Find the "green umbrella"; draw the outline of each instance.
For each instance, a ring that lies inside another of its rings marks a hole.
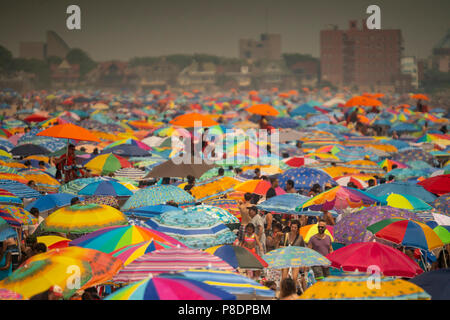
[[[305,247],[291,246],[287,246],[289,247],[280,248],[269,252],[261,258],[268,263],[270,268],[281,269],[279,268],[300,267],[324,266],[328,266],[332,263],[326,258],[319,253],[311,249]]]
[[[448,226],[444,226],[438,225],[438,226],[433,229],[433,230],[438,236],[444,244],[449,244],[450,242],[450,230],[449,232],[450,227]]]

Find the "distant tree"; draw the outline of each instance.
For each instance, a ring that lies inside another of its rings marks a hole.
[[[62,63],[63,59],[59,57],[55,56],[49,56],[51,57],[47,57],[47,62],[49,66],[54,65],[52,64],[58,65]]]
[[[82,50],[78,48],[75,48],[70,50],[66,56],[67,61],[71,64],[79,64],[80,66],[80,76],[83,77],[90,71],[96,67],[96,62],[92,60],[88,54]]]
[[[435,70],[427,70],[424,74],[424,78],[421,85],[425,92],[432,94],[441,91],[450,89],[450,72],[445,73]]]
[[[3,73],[8,73],[12,71],[12,66],[13,58],[12,54],[9,50],[2,46],[0,46],[0,72]]]
[[[288,68],[290,68],[294,65],[299,62],[308,61],[319,61],[319,59],[314,57],[313,56],[309,54],[291,53],[286,53],[282,55],[285,62]]]

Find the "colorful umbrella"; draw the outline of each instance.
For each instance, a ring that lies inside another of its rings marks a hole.
[[[152,148],[144,143],[141,142],[137,140],[129,138],[130,139],[127,139],[116,141],[106,146],[105,146],[103,150],[105,150],[121,145],[126,144],[136,146],[142,149],[147,151],[152,150]]]
[[[85,141],[91,141],[100,142],[100,140],[93,134],[90,131],[78,126],[68,123],[66,124],[56,125],[49,128],[36,134],[38,136],[42,136],[58,138],[71,139]]]
[[[211,267],[223,270],[233,271],[234,270],[230,265],[219,258],[209,253],[198,250],[187,248],[177,248],[177,247],[154,251],[150,253],[146,254],[135,260],[117,273],[113,280],[115,283],[139,281],[146,278],[151,274],[154,275],[162,273],[181,271],[186,271],[193,268],[204,268]]]
[[[110,226],[124,225],[128,224],[126,216],[116,209],[110,206],[94,204],[79,204],[59,209],[50,215],[41,223],[40,228],[45,231],[49,231],[65,233],[86,233],[91,232]]]
[[[36,190],[43,192],[54,193],[58,192],[59,186],[60,188],[60,183],[55,179],[46,173],[40,170],[36,169],[33,170],[21,171],[20,174],[30,181],[34,181],[36,185]]]
[[[450,193],[449,193],[442,195],[435,200],[432,205],[438,212],[445,215],[450,216]]]
[[[336,186],[338,184],[328,174],[323,171],[317,169],[302,167],[287,170],[279,176],[279,183],[281,188],[285,188],[287,180],[291,180],[294,181],[294,188],[298,190],[300,189],[302,190],[309,191],[313,185],[317,183],[323,188],[326,183],[330,183],[332,186]]]
[[[44,243],[46,246],[48,250],[49,250],[60,248],[66,248],[71,240],[63,237],[51,235],[47,235],[49,236],[43,236],[37,237],[37,243]]]
[[[388,204],[386,205],[396,208],[414,210],[430,210],[433,208],[423,201],[413,196],[409,195],[404,195],[392,193],[387,196],[381,198]]]
[[[262,269],[269,266],[259,255],[254,253],[248,249],[243,247],[231,245],[221,245],[205,249],[204,251],[212,254],[217,256],[229,264],[234,268],[247,269]]]
[[[301,226],[300,230],[300,234],[303,238],[306,243],[308,243],[311,237],[316,234],[318,233],[318,224],[313,224],[309,225]],[[334,230],[333,226],[331,226],[327,225],[326,227],[325,234],[329,236],[330,237],[333,242],[334,240],[333,236]]]
[[[426,250],[432,250],[443,246],[444,245],[437,234],[427,225],[417,221],[399,218],[393,218],[380,221],[367,227],[367,229],[373,233],[376,237],[387,240],[391,242],[405,246],[409,246],[419,248]]]
[[[285,193],[287,194],[278,195],[274,197],[268,199],[258,204],[257,206],[260,210],[279,213],[295,214],[297,215],[301,212],[295,211],[296,208],[301,206],[311,198],[304,196],[297,193]]]
[[[279,113],[279,111],[273,107],[269,105],[265,104],[256,104],[246,109],[246,111],[250,112],[251,113],[260,115],[265,116],[277,116]]]
[[[306,300],[430,300],[430,295],[417,285],[401,279],[396,279],[389,277],[380,277],[375,283],[371,276],[366,274],[346,274],[339,276],[333,276],[327,277],[311,286],[301,295],[299,299]],[[373,285],[373,289],[368,286],[369,283]]]
[[[113,181],[99,181],[89,184],[79,191],[80,195],[92,196],[96,195],[105,196],[130,196],[134,193],[121,184],[117,182]]]
[[[197,205],[199,206],[192,207],[188,209],[191,213],[196,214],[206,214],[221,222],[225,224],[230,224],[239,223],[239,220],[233,215],[226,210],[219,207],[216,207],[208,205]]]
[[[366,190],[366,192],[375,196],[381,198],[390,194],[393,193],[404,195],[408,195],[413,196],[422,200],[429,203],[433,202],[436,198],[436,196],[426,190],[421,186],[416,184],[406,183],[408,182],[394,181],[396,182],[387,183],[372,187]]]
[[[196,280],[189,279],[184,277],[179,277],[171,276],[169,277],[159,276],[148,279],[145,279],[127,286],[117,291],[105,298],[105,300],[235,300],[235,296],[223,290]]]
[[[2,189],[0,189],[0,204],[12,204],[22,206],[23,204],[21,199],[10,192],[6,190]]]
[[[10,226],[6,220],[1,217],[0,218],[0,241],[4,241],[10,238],[17,238],[17,234],[15,230],[12,228]]]
[[[157,186],[152,186],[136,191],[125,203],[122,208],[123,211],[128,211],[128,210],[152,205],[165,204],[169,201],[174,201],[178,204],[184,205],[191,203],[195,203],[195,199],[191,195],[185,191],[175,186],[171,185],[159,185]]]
[[[122,168],[127,168],[132,167],[132,164],[125,159],[117,155],[111,153],[103,154],[96,157],[92,159],[84,165],[86,168],[91,170],[95,173],[105,175],[112,173]]]
[[[430,192],[439,195],[439,196],[450,192],[450,174],[445,174],[426,179],[418,183],[420,185]]]
[[[364,242],[360,243],[354,243],[338,249],[327,255],[327,257],[331,262],[331,266],[335,268],[339,268],[345,271],[356,271],[365,272],[373,266],[377,266],[382,274],[386,276],[394,276],[410,278],[422,273],[423,271],[418,264],[401,251],[380,243],[374,242]]]
[[[208,127],[218,125],[220,124],[218,123],[212,119],[209,115],[205,115],[197,113],[188,113],[179,116],[170,121],[171,125],[187,128],[192,128],[196,126],[203,127]]]
[[[234,190],[238,191],[245,192],[253,193],[265,196],[267,192],[272,186],[270,182],[263,180],[250,180],[239,184],[234,187]],[[277,195],[285,194],[286,192],[278,186],[275,190],[275,191]]]
[[[107,227],[83,236],[71,242],[69,246],[77,246],[94,249],[107,253],[111,253],[126,246],[141,243],[145,241],[154,240],[166,245],[174,245],[182,247],[186,247],[185,245],[173,238],[163,233],[139,226],[132,225],[128,226],[123,226]]]
[[[271,251],[262,256],[263,260],[269,264],[268,268],[281,269],[281,268],[300,267],[325,266],[330,265],[330,261],[326,258],[317,252],[311,249],[305,247],[291,246],[280,248]]]
[[[161,243],[152,239],[153,240],[146,241],[136,244],[129,245],[114,251],[110,254],[115,257],[121,260],[124,266],[126,266],[138,258],[146,254],[156,250],[159,250],[168,248],[173,247],[173,245]]]
[[[20,225],[31,225],[37,223],[37,219],[27,211],[20,207],[19,207],[12,205],[0,205],[0,217],[1,217],[10,223],[15,225],[19,224]]]

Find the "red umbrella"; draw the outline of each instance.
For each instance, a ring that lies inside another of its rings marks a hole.
[[[42,115],[36,114],[34,114],[29,116],[24,119],[27,122],[41,122],[46,120],[50,118]]]
[[[343,271],[355,271],[366,272],[370,266],[375,266],[379,268],[381,273],[386,276],[397,276],[411,278],[424,272],[419,266],[419,265],[411,259],[405,254],[398,250],[383,244],[375,242],[365,242],[361,243],[356,243],[340,248],[325,257],[331,261],[331,266],[337,268],[342,268]]]
[[[446,175],[441,175],[429,178],[419,182],[417,184],[422,186],[423,187],[428,191],[435,194],[439,195],[439,196],[450,192],[450,174],[444,174]]]

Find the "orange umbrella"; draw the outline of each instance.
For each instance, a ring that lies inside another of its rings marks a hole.
[[[370,98],[362,96],[355,96],[346,102],[345,107],[362,106],[381,106],[382,104],[381,102],[375,99]]]
[[[37,136],[45,136],[50,137],[70,139],[87,141],[91,141],[100,142],[100,141],[96,136],[86,129],[72,124],[69,123],[53,126],[37,134]]]
[[[415,94],[411,96],[411,98],[416,99],[425,100],[429,100],[428,96],[427,96],[423,94]]]
[[[245,109],[249,112],[255,114],[267,116],[275,116],[279,114],[279,111],[277,110],[273,107],[269,105],[265,104],[257,104]]]
[[[210,115],[205,115],[197,113],[190,113],[182,115],[181,115],[170,121],[170,123],[176,126],[184,127],[186,128],[195,127],[196,123],[194,122],[200,122],[200,126],[204,127],[208,127],[218,125],[219,123],[213,120]]]
[[[283,92],[285,93],[280,93],[278,96],[281,98],[289,98],[290,97],[290,93],[289,93]]]
[[[0,173],[0,180],[12,180],[25,184],[27,184],[29,180],[27,179],[23,176],[18,174],[8,173]]]
[[[249,92],[249,95],[258,95],[258,91],[253,90]]]

